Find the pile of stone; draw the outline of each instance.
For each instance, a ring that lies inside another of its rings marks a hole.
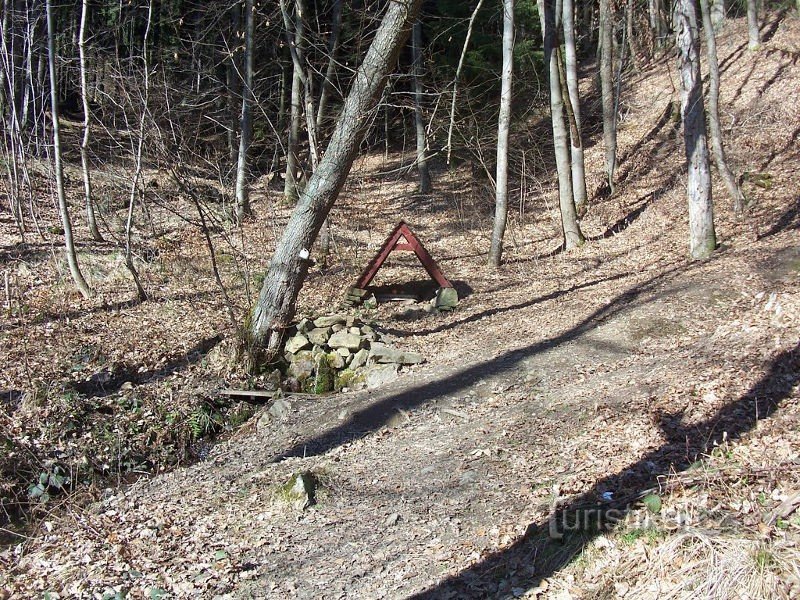
[[[386,335],[373,326],[366,324],[354,316],[336,314],[313,319],[303,319],[295,324],[284,346],[284,357],[288,364],[287,377],[283,387],[297,391],[320,393],[377,387],[394,379],[403,366],[424,363],[424,357],[418,353],[400,350],[389,344]]]

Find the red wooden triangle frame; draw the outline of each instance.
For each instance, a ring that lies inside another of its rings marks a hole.
[[[413,251],[431,278],[443,288],[452,288],[453,286],[445,276],[435,261],[422,244],[418,237],[404,221],[400,221],[387,238],[376,255],[361,273],[354,287],[364,290],[369,285],[391,252],[395,250]],[[400,243],[401,238],[406,240]]]

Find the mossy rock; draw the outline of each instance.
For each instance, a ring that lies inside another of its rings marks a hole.
[[[334,389],[334,382],[335,370],[329,364],[326,355],[320,355],[315,362],[315,367],[314,372],[311,376],[307,377],[303,383],[304,392],[319,394],[330,392]]]
[[[303,471],[292,475],[288,482],[279,489],[278,496],[284,501],[292,505],[301,510],[316,503],[316,493],[318,482],[314,474],[308,471]]]

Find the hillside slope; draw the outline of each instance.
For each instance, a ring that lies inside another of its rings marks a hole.
[[[293,398],[273,416],[264,408],[203,461],[114,490],[92,505],[55,512],[28,539],[0,550],[0,598],[58,593],[60,597],[144,597],[327,598],[602,597],[731,597],[733,589],[750,598],[800,595],[798,505],[800,428],[800,200],[797,175],[800,108],[792,99],[800,88],[800,22],[790,15],[772,17],[762,52],[747,52],[745,22],[732,21],[719,39],[728,154],[736,172],[769,173],[770,189],[745,184],[751,204],[746,220],[734,219],[718,179],[714,179],[720,248],[708,262],[688,262],[682,143],[669,109],[675,97],[673,63],[668,57],[638,74],[623,93],[618,194],[594,202],[583,224],[590,241],[582,250],[560,254],[553,174],[523,185],[524,200],[511,217],[505,269],[495,274],[485,268],[491,207],[463,171],[437,173],[435,194],[424,198],[395,170],[405,157],[368,156],[360,161],[334,214],[336,252],[345,257],[337,271],[313,273],[300,301],[303,311],[319,312],[334,303],[397,219],[407,219],[464,297],[457,312],[439,315],[404,306],[382,305],[374,315],[402,346],[422,352],[429,360],[384,388],[314,399]],[[220,305],[190,299],[196,288],[177,300],[120,307],[100,325],[79,314],[52,327],[31,323],[26,343],[42,341],[42,364],[62,339],[83,335],[112,340],[128,327],[123,353],[149,341],[189,348],[225,326]],[[630,508],[628,521],[608,530],[583,529],[554,541],[561,513],[593,516]],[[300,510],[286,502],[280,487],[301,470],[313,473],[320,483],[316,505]],[[199,362],[170,374],[174,394],[199,394],[215,385],[210,365]],[[253,261],[275,242],[272,230],[259,224],[246,233]],[[384,282],[416,278],[421,272],[398,260],[381,273]],[[586,152],[595,188],[602,174],[602,145],[595,139]],[[3,356],[18,365],[23,343],[4,330]],[[662,507],[655,516],[634,503],[649,492],[660,496]],[[23,386],[21,368],[6,375],[9,390]],[[137,387],[163,385],[143,377]]]

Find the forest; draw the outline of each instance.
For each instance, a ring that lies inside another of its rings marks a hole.
[[[798,166],[800,152],[800,4],[785,0],[277,0],[70,0],[2,0],[0,11],[0,303],[0,598],[792,598],[800,594],[800,268]]]

